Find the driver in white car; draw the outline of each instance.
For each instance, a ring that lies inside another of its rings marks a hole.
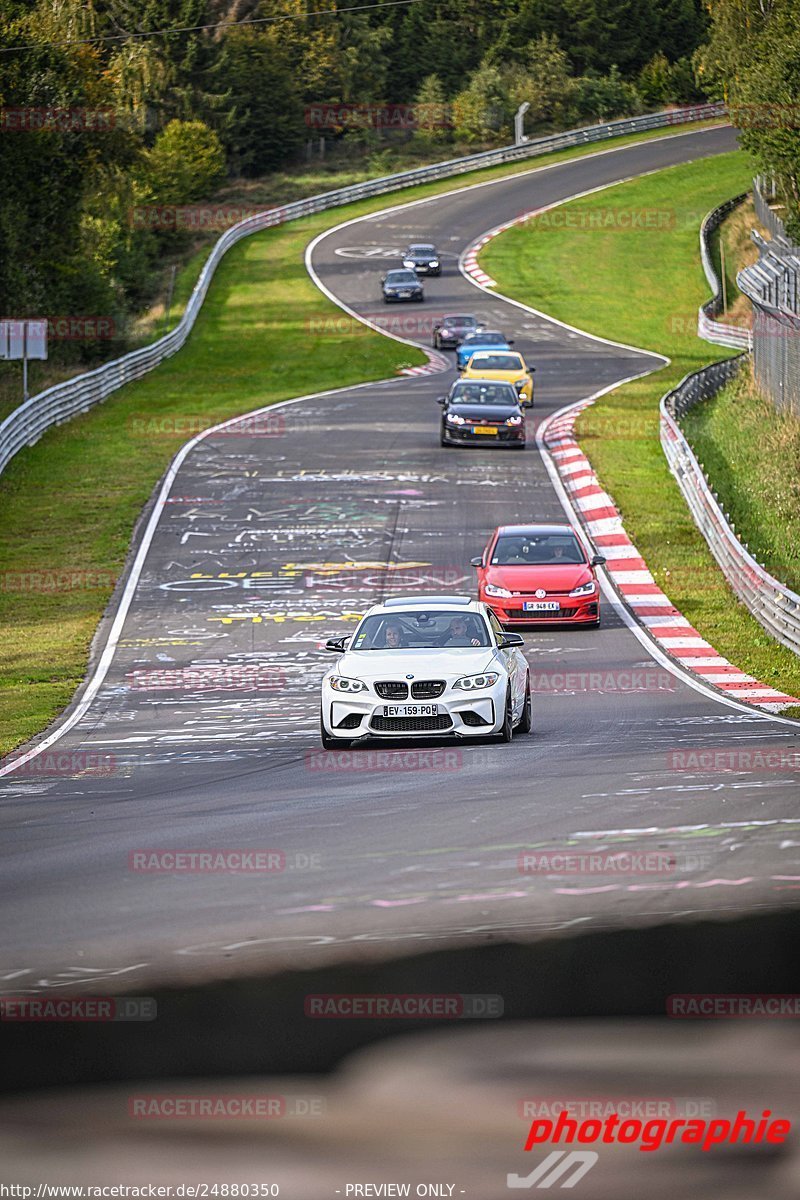
[[[448,635],[443,645],[449,647],[481,646],[481,642],[479,638],[469,636],[468,631],[467,620],[463,617],[455,617],[450,623],[448,630]]]

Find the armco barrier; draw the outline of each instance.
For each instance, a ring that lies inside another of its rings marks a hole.
[[[728,214],[747,198],[748,193],[743,193],[727,201],[707,214],[702,223],[700,231],[700,249],[703,268],[713,296],[699,307],[698,314],[698,336],[712,343],[736,349],[749,349],[752,341],[751,334],[748,329],[736,327],[713,319],[718,316],[722,307],[721,283],[714,266],[711,255],[709,241],[710,236],[718,227]]]
[[[694,122],[724,115],[723,104],[705,104],[614,121],[532,140],[525,143],[418,168],[334,190],[249,217],[227,230],[216,242],[202,270],[183,315],[176,327],[156,342],[34,396],[10,414],[0,426],[0,474],[19,450],[36,442],[46,430],[84,412],[127,383],[138,379],[183,347],[199,313],[216,267],[225,253],[241,239],[264,229],[358,200],[495,165],[528,159],[537,155],[664,127]]]
[[[660,426],[661,443],[671,470],[679,485],[694,519],[733,591],[765,629],[777,640],[800,655],[800,597],[771,576],[752,556],[745,545],[741,543],[713,494],[701,467],[678,425],[678,418],[696,403],[712,396],[733,378],[746,356],[740,355],[707,367],[685,377],[677,387],[662,399]]]
[[[737,276],[738,287],[750,299],[753,310],[753,371],[756,384],[770,399],[779,411],[787,409],[800,417],[800,247],[791,241],[779,216],[773,211],[768,201],[770,195],[774,195],[774,186],[762,177],[756,177],[753,190],[755,206],[760,220],[772,233],[772,240],[765,240],[754,232],[753,238],[759,250],[759,261],[742,269]]]

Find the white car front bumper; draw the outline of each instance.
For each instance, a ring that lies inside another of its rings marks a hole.
[[[395,738],[453,736],[460,737],[479,737],[498,733],[502,727],[505,713],[506,680],[501,678],[493,687],[469,692],[448,687],[440,697],[429,700],[385,701],[371,691],[349,696],[336,692],[324,681],[322,692],[322,713],[325,730],[330,736],[350,740],[365,737]],[[410,705],[420,710],[417,714],[405,715]],[[435,708],[435,716],[428,713],[430,708]]]

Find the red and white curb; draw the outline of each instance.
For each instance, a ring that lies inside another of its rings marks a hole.
[[[538,433],[554,464],[569,499],[593,545],[607,560],[605,570],[630,611],[662,649],[687,671],[728,697],[776,714],[787,706],[800,704],[800,700],[762,683],[740,670],[715,650],[677,609],[656,583],[643,558],[624,530],[621,515],[608,494],[602,489],[589,461],[575,439],[574,426],[579,414],[595,402],[590,398],[545,421]]]
[[[487,288],[496,287],[496,283],[479,265],[477,261],[477,255],[484,246],[496,232],[501,232],[500,228],[480,239],[468,248],[462,259],[461,266],[463,272],[482,286]]]
[[[428,357],[428,363],[415,367],[401,368],[399,374],[407,376],[424,376],[437,374],[448,369],[452,365],[437,352],[432,350],[424,350]]]

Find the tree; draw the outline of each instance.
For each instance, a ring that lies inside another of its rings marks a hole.
[[[567,56],[554,35],[543,33],[525,47],[519,57],[521,70],[514,65],[509,70],[509,95],[512,107],[516,110],[524,101],[530,104],[528,119],[532,124],[556,124],[562,121],[567,110],[574,85]]]
[[[224,137],[232,168],[248,177],[258,176],[281,165],[295,153],[303,143],[306,131],[303,119],[303,107],[295,82],[295,72],[280,39],[270,32],[241,28],[229,32],[225,40],[223,66],[230,93],[231,123]]]
[[[788,228],[793,237],[800,238],[800,37],[800,13],[794,0],[716,0],[712,12],[712,27],[708,45],[696,58],[698,70],[713,94],[726,99],[734,122],[741,130],[741,145],[750,151],[760,170],[775,175],[788,208]]]
[[[483,63],[472,75],[466,88],[457,95],[453,102],[453,116],[455,137],[466,142],[480,142],[489,140],[500,135],[509,136],[509,98],[503,75],[499,68]]]
[[[446,102],[444,89],[437,75],[433,74],[426,77],[417,93],[414,102],[416,122],[416,130],[415,137],[420,141],[435,144],[447,141],[450,135],[452,120],[450,113],[450,107]]]
[[[181,204],[207,197],[225,176],[225,156],[219,136],[201,121],[184,122],[173,119],[157,137],[154,146],[147,157],[146,174],[156,200],[160,203]]]

